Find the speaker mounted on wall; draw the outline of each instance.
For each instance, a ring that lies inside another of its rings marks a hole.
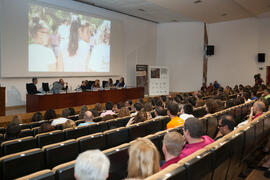
[[[265,53],[258,53],[258,62],[263,63],[265,62]]]
[[[206,51],[206,55],[209,56],[214,55],[214,46],[212,45],[208,45]]]

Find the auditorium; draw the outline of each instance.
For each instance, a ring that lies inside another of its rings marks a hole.
[[[270,58],[270,0],[264,0],[28,0],[0,0],[0,180],[134,180],[270,180]]]

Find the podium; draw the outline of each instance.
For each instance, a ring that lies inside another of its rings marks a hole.
[[[5,116],[5,87],[0,87],[0,116]]]

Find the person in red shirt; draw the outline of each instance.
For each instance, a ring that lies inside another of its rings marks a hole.
[[[213,143],[214,141],[213,139],[208,136],[203,136],[203,126],[202,121],[197,119],[198,118],[189,118],[185,121],[184,128],[184,134],[187,144],[185,144],[184,148],[181,152],[179,156],[179,159],[182,159],[203,148],[207,145]]]
[[[179,160],[179,155],[181,151],[182,150],[185,143],[185,140],[183,136],[177,132],[169,132],[164,136],[162,150],[165,157],[165,162],[161,168],[162,169],[163,169],[170,165],[178,162]]]
[[[260,101],[256,101],[253,105],[251,109],[250,116],[250,120],[253,120],[262,115],[265,109],[265,105],[264,103]]]

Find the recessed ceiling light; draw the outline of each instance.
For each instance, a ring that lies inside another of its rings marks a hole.
[[[224,13],[220,15],[223,16],[223,17],[228,15],[226,14],[228,13]]]
[[[140,11],[144,12],[146,10],[142,9],[137,9]]]
[[[197,0],[192,3],[196,4],[201,3],[203,2],[201,0]]]

